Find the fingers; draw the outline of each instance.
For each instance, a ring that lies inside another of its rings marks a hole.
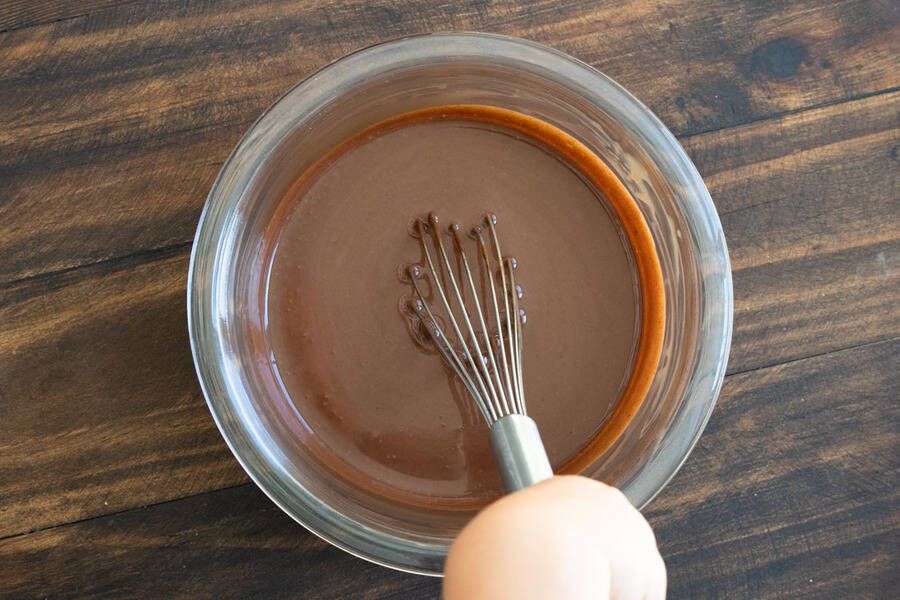
[[[464,529],[451,549],[445,569],[444,591],[446,600],[513,598],[521,600],[540,600],[545,598],[633,600],[663,600],[666,593],[666,571],[650,525],[619,490],[581,476],[556,477],[501,499],[484,510]]]

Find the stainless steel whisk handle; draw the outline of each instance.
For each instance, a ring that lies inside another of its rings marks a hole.
[[[553,472],[536,425],[530,417],[520,414],[510,414],[499,419],[490,428],[489,440],[505,492],[512,493],[553,476]]]

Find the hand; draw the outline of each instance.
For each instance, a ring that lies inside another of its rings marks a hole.
[[[619,490],[591,479],[577,476],[558,476],[500,499],[482,511],[465,527],[452,546],[445,565],[444,600],[587,600],[664,600],[666,588],[666,571],[650,526]]]

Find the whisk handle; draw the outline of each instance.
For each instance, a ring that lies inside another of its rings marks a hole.
[[[489,437],[490,443],[504,489],[507,493],[511,493],[553,476],[553,472],[548,459],[535,422],[529,417],[521,414],[511,414],[498,419],[490,429]]]

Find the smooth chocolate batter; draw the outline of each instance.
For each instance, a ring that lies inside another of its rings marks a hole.
[[[301,178],[284,199],[266,234],[261,282],[265,305],[261,307],[269,358],[298,414],[296,435],[342,478],[401,502],[458,507],[477,505],[500,493],[482,417],[437,354],[425,352],[413,339],[403,307],[411,297],[410,285],[401,280],[403,266],[420,259],[418,245],[408,232],[411,222],[433,210],[445,223],[458,222],[467,230],[488,213],[496,213],[503,251],[518,259],[517,279],[525,290],[521,303],[528,316],[524,334],[524,380],[529,413],[537,422],[553,465],[558,468],[578,455],[608,423],[629,383],[641,339],[641,280],[636,269],[633,249],[609,201],[610,190],[601,190],[577,166],[549,146],[527,134],[504,125],[454,117],[452,112],[394,122],[348,141]]]

